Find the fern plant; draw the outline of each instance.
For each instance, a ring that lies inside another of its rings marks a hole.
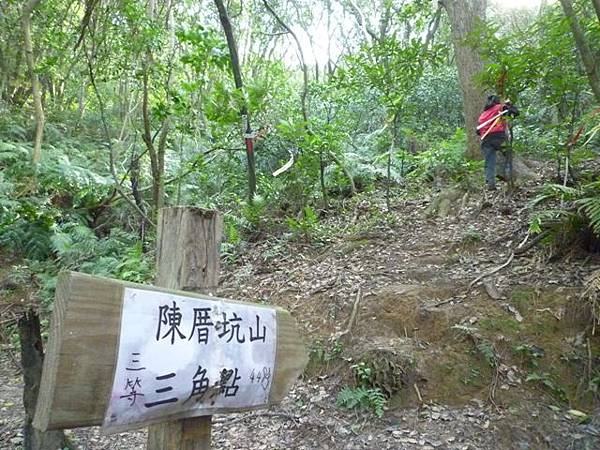
[[[379,388],[368,388],[361,386],[355,388],[351,388],[346,386],[339,392],[337,399],[337,405],[349,409],[355,409],[355,408],[367,410],[373,412],[377,417],[381,418],[384,412],[384,408],[387,403],[387,400],[385,396]]]
[[[565,402],[567,401],[567,395],[564,389],[559,385],[557,383],[550,373],[542,372],[544,373],[537,372],[533,372],[528,374],[526,378],[526,382],[532,382],[537,384],[550,392],[558,401]]]
[[[339,393],[337,399],[337,404],[348,409],[361,409],[369,411],[382,418],[388,399],[382,389],[373,385],[373,369],[367,362],[360,362],[351,367],[358,385],[354,388],[346,386]]]
[[[575,205],[577,205],[579,212],[586,216],[589,221],[591,227],[596,236],[600,237],[600,181],[589,183],[583,186],[581,190],[581,196],[575,200]]]
[[[578,187],[573,187],[556,184],[545,184],[538,196],[532,201],[531,207],[542,204],[550,204],[550,208],[540,211],[530,219],[530,232],[537,234],[545,232],[550,235],[550,241],[569,245],[582,236],[589,235],[585,240],[585,246],[589,248],[593,247],[596,240],[596,246],[600,240],[600,181],[586,182]]]

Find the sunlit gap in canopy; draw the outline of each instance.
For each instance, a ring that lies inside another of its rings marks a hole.
[[[492,0],[489,4],[493,9],[498,10],[511,10],[518,9],[539,10],[542,3],[546,4],[551,4],[555,2],[555,0]]]
[[[316,2],[312,8],[313,22],[305,28],[299,25],[291,23],[289,24],[300,42],[305,61],[308,66],[313,67],[317,63],[322,69],[330,58],[335,65],[341,54],[357,46],[360,32],[356,19],[347,13],[341,5],[336,2],[331,3],[332,8],[328,33],[327,20],[327,14],[325,3]],[[495,18],[501,17],[506,13],[510,13],[525,10],[534,17],[542,5],[551,5],[557,0],[489,0],[488,5],[488,17]],[[299,67],[299,62],[297,46],[292,36],[283,34],[277,41],[274,56],[280,59],[289,67]]]
[[[317,2],[312,9],[313,21],[307,28],[291,23],[289,25],[298,38],[306,64],[310,66],[318,65],[323,68],[330,59],[335,62],[347,48],[352,47],[353,31],[356,26],[355,19],[347,14],[341,5],[336,2],[331,2],[331,14],[329,18],[329,31],[328,27],[328,16],[326,6]],[[278,41],[278,49],[281,53],[282,59],[289,67],[297,67],[299,63],[297,45],[291,35],[284,35]]]

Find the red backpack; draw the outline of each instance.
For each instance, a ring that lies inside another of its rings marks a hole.
[[[500,114],[504,108],[504,104],[497,104],[486,110],[481,113],[478,119],[478,125],[487,124],[477,130],[477,134],[484,136],[490,133],[494,133],[503,132],[506,130],[506,125],[504,120],[499,115],[498,120],[491,120],[496,116]]]

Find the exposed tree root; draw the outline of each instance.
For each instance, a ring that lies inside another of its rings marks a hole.
[[[466,292],[466,294],[468,294],[475,284],[485,278],[498,272],[507,266],[511,263],[515,256],[515,252],[511,252],[511,253],[507,261],[503,264],[481,275],[476,278],[470,283],[468,288]]]

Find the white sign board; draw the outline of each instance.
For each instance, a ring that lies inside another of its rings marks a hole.
[[[276,351],[276,309],[218,300],[207,300],[147,290],[126,288],[124,293],[117,361],[111,394],[103,425],[104,433],[118,432],[168,416],[172,418],[212,414],[216,410],[267,405],[274,375]]]

